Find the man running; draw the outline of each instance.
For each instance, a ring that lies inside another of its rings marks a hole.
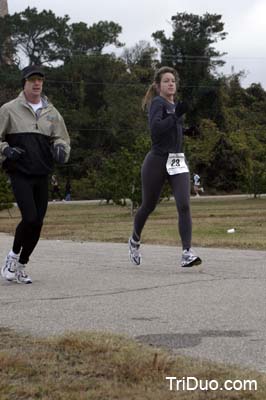
[[[22,82],[23,90],[17,98],[3,105],[0,109],[0,152],[4,157],[3,167],[9,176],[16,201],[21,213],[22,218],[16,229],[12,248],[7,255],[1,271],[2,277],[6,280],[21,283],[32,283],[30,276],[26,273],[25,268],[34,249],[38,242],[47,208],[48,200],[48,176],[53,168],[53,159],[60,164],[67,162],[70,154],[70,139],[63,118],[57,110],[42,93],[45,75],[42,67],[32,65],[22,69]]]

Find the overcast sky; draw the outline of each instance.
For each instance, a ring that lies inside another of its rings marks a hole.
[[[132,47],[141,40],[149,41],[153,45],[151,34],[158,30],[164,30],[169,37],[172,31],[170,22],[172,16],[180,12],[184,12],[202,15],[207,12],[213,14],[221,14],[224,25],[224,31],[229,33],[225,40],[214,45],[216,49],[227,54],[224,58],[226,65],[223,70],[224,74],[231,73],[233,67],[235,73],[245,69],[247,77],[241,81],[244,88],[253,83],[261,83],[266,90],[266,25],[265,21],[266,11],[266,0],[144,0],[44,0],[8,0],[9,14],[22,11],[29,7],[36,7],[39,12],[45,9],[53,11],[56,16],[70,15],[70,22],[85,22],[89,26],[102,20],[117,22],[122,28],[122,33],[118,38],[128,47]]]

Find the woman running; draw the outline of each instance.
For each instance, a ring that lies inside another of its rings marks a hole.
[[[175,200],[179,218],[178,226],[183,248],[181,263],[181,267],[190,267],[201,264],[201,259],[191,251],[192,227],[192,223],[190,207],[190,174],[183,151],[183,115],[187,110],[186,104],[182,102],[175,102],[175,97],[179,78],[176,70],[169,67],[161,67],[155,74],[154,81],[148,90],[143,100],[143,109],[148,108],[149,126],[151,134],[152,144],[151,150],[146,156],[142,166],[141,176],[142,182],[142,203],[135,216],[132,236],[129,239],[129,254],[131,262],[136,265],[140,265],[141,261],[140,245],[141,233],[148,218],[157,205],[164,182],[168,180],[171,186]],[[192,129],[188,129],[186,133],[191,134],[198,132]]]

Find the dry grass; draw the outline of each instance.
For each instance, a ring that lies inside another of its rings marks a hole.
[[[192,200],[193,232],[193,245],[196,246],[265,249],[266,225],[266,199],[229,198],[219,199],[198,199]],[[132,219],[129,208],[103,204],[54,204],[49,206],[42,233],[42,238],[70,239],[80,241],[102,241],[125,242],[132,231]],[[160,203],[145,225],[142,238],[145,243],[176,245],[180,243],[177,227],[176,207],[173,201]],[[19,219],[19,211],[14,207],[11,211],[12,219],[6,210],[0,213],[1,231],[13,234]],[[235,234],[228,234],[226,230],[233,227],[237,230]]]
[[[117,335],[90,333],[69,334],[61,337],[42,339],[19,335],[7,329],[0,328],[0,400],[31,400],[35,399],[50,400],[164,400],[172,399],[193,400],[213,399],[220,400],[226,399],[231,400],[243,399],[256,400],[266,400],[266,376],[261,374],[231,367],[227,368],[217,364],[197,361],[182,357],[175,357],[164,351],[148,347],[133,341]],[[165,376],[175,376],[179,379],[186,377],[195,377],[199,380],[217,380],[221,386],[227,380],[257,380],[257,390],[243,391],[199,391],[169,390],[170,386]]]

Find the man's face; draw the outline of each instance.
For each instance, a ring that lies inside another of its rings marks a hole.
[[[44,79],[42,76],[38,75],[33,75],[26,79],[25,83],[24,90],[26,97],[32,97],[39,98],[41,95],[43,87],[43,83]]]

